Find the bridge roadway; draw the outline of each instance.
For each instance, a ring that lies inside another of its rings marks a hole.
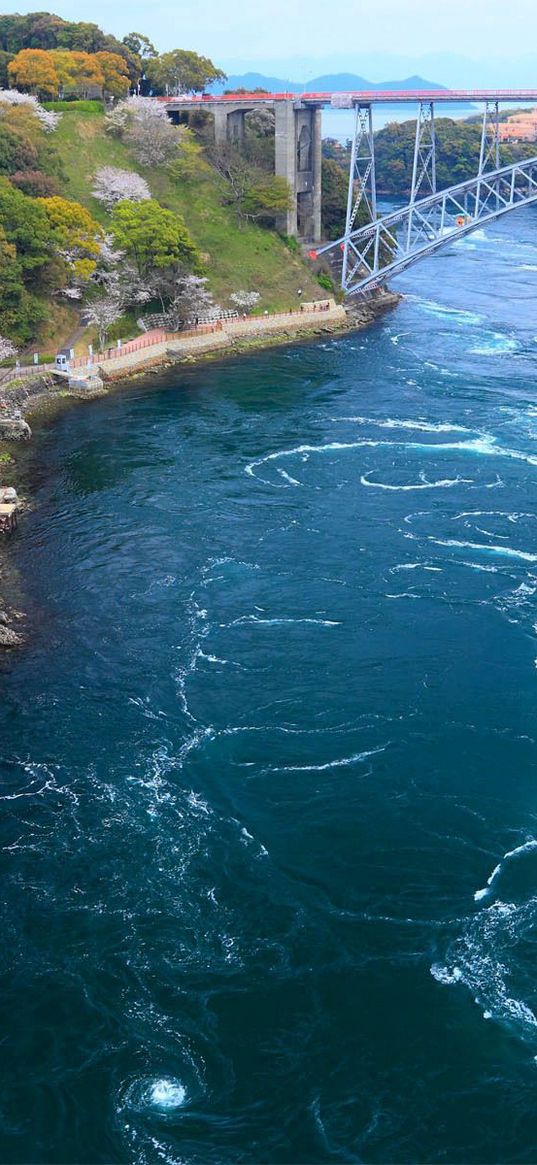
[[[453,214],[463,234],[517,206],[537,202],[537,155],[526,164],[500,168],[499,106],[537,105],[537,89],[485,89],[373,90],[331,93],[306,91],[300,94],[247,92],[216,95],[184,95],[155,99],[164,102],[171,119],[202,109],[213,114],[216,146],[224,147],[230,140],[239,146],[245,135],[245,115],[258,107],[272,108],[275,118],[275,173],[286,180],[292,195],[286,216],[278,224],[281,231],[315,243],[321,239],[321,115],[324,107],[355,112],[355,123],[352,143],[345,233],[340,240],[310,252],[312,258],[341,247],[342,257],[341,287],[348,294],[378,286],[421,257],[445,246],[452,233]],[[394,236],[390,217],[377,216],[373,121],[373,106],[414,104],[418,105],[410,203],[402,213],[398,235]],[[437,195],[435,109],[438,104],[483,105],[483,121],[477,179]],[[367,226],[355,227],[360,207],[367,211]]]
[[[244,105],[250,106],[287,102],[309,106],[343,108],[355,105],[408,104],[419,102],[450,103],[454,104],[468,103],[498,102],[502,104],[537,104],[537,89],[460,89],[456,90],[434,89],[435,90],[361,91],[337,92],[270,93],[246,92],[217,95],[206,94],[198,95],[184,95],[155,98],[165,104],[171,110],[183,108],[205,108],[209,106]]]

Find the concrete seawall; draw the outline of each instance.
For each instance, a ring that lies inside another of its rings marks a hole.
[[[314,308],[312,304],[304,304],[302,310],[273,315],[221,321],[212,331],[178,333],[142,349],[126,353],[119,352],[105,360],[95,360],[103,379],[117,379],[148,366],[153,366],[169,361],[186,359],[221,350],[232,349],[235,343],[247,341],[258,342],[273,336],[289,337],[326,331],[344,330],[352,325],[344,308],[331,300],[319,301],[319,306]]]

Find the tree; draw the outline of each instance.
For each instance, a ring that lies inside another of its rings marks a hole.
[[[133,54],[138,56],[144,62],[152,58],[157,56],[157,51],[151,41],[143,34],[136,32],[132,32],[123,38],[123,43]]]
[[[2,50],[0,50],[0,88],[8,88],[9,82],[8,65],[13,59],[13,55]]]
[[[210,175],[210,169],[205,159],[203,149],[196,140],[194,135],[190,129],[182,126],[175,128],[176,138],[176,155],[168,165],[168,171],[171,177],[183,182],[194,181],[198,184]]]
[[[178,152],[179,138],[177,130],[171,123],[167,117],[156,116],[152,109],[147,107],[140,109],[127,127],[124,136],[125,140],[131,145],[140,163],[145,166],[159,166],[170,162]],[[148,99],[141,98],[138,100],[143,101]]]
[[[225,203],[235,208],[239,222],[247,220],[270,224],[287,212],[290,201],[290,191],[287,181],[281,177],[273,175],[249,163],[234,146],[230,145],[212,152],[213,165],[222,179],[222,198]]]
[[[55,48],[58,44],[58,40],[65,23],[60,17],[46,12],[30,13],[26,18],[26,26],[23,33],[21,48],[34,48],[48,50]]]
[[[178,152],[180,143],[180,136],[176,127],[172,125],[163,106],[144,97],[131,97],[121,102],[107,115],[105,123],[108,132],[125,140],[133,149],[140,163],[147,166],[163,165],[171,161]]]
[[[260,294],[256,291],[240,290],[230,295],[230,300],[241,312],[250,313],[260,300]]]
[[[56,181],[53,178],[39,170],[20,170],[10,175],[10,180],[13,185],[27,195],[35,198],[55,196],[59,193]]]
[[[83,312],[84,323],[97,327],[100,349],[104,348],[109,331],[112,326],[122,315],[122,307],[120,301],[112,296],[104,294],[87,305]]]
[[[57,96],[59,80],[51,53],[38,49],[25,49],[18,53],[8,65],[8,72],[11,83],[18,87],[45,98]]]
[[[85,98],[91,90],[100,89],[104,83],[103,71],[99,60],[99,56],[77,51],[53,50],[51,54],[59,81],[59,94],[64,97],[76,94]]]
[[[226,74],[215,66],[211,60],[191,51],[177,49],[148,60],[146,67],[146,73],[154,88],[172,94],[200,92],[207,86],[219,80],[225,80]]]
[[[322,191],[321,212],[323,236],[328,239],[338,239],[345,231],[348,190],[348,176],[336,160],[328,158],[322,158]]]
[[[153,290],[149,285],[149,280],[141,281],[137,271],[123,250],[116,247],[112,236],[106,235],[101,243],[100,254],[92,281],[98,286],[107,297],[120,303],[123,310],[130,305],[146,303],[153,297]]]
[[[95,198],[100,201],[110,210],[118,202],[125,200],[133,202],[140,202],[151,198],[151,193],[147,182],[137,173],[107,166],[99,169],[95,176],[95,182],[92,193]]]
[[[103,96],[109,95],[118,98],[123,98],[129,92],[130,80],[125,59],[116,53],[101,51],[94,55],[98,62],[103,76]]]
[[[36,97],[25,93],[21,93],[14,89],[0,89],[0,117],[5,120],[6,114],[4,106],[24,108],[24,110],[34,115],[38,120],[45,132],[51,132],[56,129],[60,121],[61,115],[44,109],[38,102]]]
[[[0,177],[0,216],[1,232],[0,237],[14,250],[7,253],[9,257],[16,260],[23,281],[30,286],[38,273],[42,276],[43,269],[50,263],[54,253],[54,239],[42,201],[29,198],[13,187],[7,179]]]
[[[97,52],[104,47],[105,35],[97,24],[89,22],[62,22],[62,26],[58,31],[57,42],[58,46],[69,50],[92,54]]]
[[[17,349],[11,341],[0,335],[0,362],[17,354]]]
[[[116,243],[134,262],[138,275],[143,279],[155,268],[173,268],[181,265],[191,269],[199,267],[200,255],[189,234],[182,218],[163,208],[153,199],[137,203],[128,200],[118,203],[113,213],[113,233]]]
[[[219,310],[207,288],[207,279],[193,274],[185,274],[180,276],[176,283],[175,292],[169,310],[170,322],[175,330],[189,323],[197,323],[200,317],[218,316]]]
[[[106,35],[99,51],[105,51],[121,57],[124,61],[131,85],[135,86],[138,84],[142,70],[142,63],[140,57],[136,54],[132,53],[122,41],[118,41],[114,36]]]
[[[104,232],[84,207],[77,203],[56,196],[37,200],[45,212],[59,254],[69,271],[80,281],[87,281],[94,273]]]
[[[8,334],[19,343],[26,343],[32,338],[38,325],[46,315],[46,306],[33,292],[32,288],[38,276],[40,285],[47,286],[44,274],[51,265],[52,243],[45,216],[35,201],[26,197],[11,186],[7,180],[0,179],[0,304],[0,328],[3,334]]]
[[[29,137],[23,133],[17,131],[11,124],[0,121],[0,174],[12,174],[21,169],[32,169],[36,167],[37,161],[37,149]]]

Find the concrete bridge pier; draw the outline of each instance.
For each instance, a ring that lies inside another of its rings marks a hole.
[[[265,102],[275,110],[275,174],[286,179],[291,191],[291,207],[278,225],[282,233],[316,243],[321,237],[321,106],[302,105],[300,100]],[[215,144],[222,147],[232,141],[239,146],[244,139],[245,131],[245,117],[252,107],[246,103],[218,104],[216,100],[211,110],[214,117]]]
[[[321,144],[321,107],[303,107],[291,101],[275,103],[275,173],[288,181],[292,195],[292,205],[280,227],[287,234],[315,242],[321,238],[321,169],[322,165]]]
[[[245,132],[245,116],[248,110],[244,108],[239,108],[231,109],[221,106],[213,107],[214,122],[215,142],[217,146],[222,146],[231,141],[239,144],[243,141]]]

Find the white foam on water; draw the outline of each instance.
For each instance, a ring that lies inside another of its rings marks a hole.
[[[442,573],[442,568],[426,564],[420,562],[410,563],[398,564],[391,568],[389,573],[393,573],[404,570],[409,570],[422,569],[426,571],[433,572]]]
[[[447,442],[438,444],[418,443],[408,442],[406,448],[414,448],[429,452],[441,453],[457,451],[484,456],[509,458],[523,461],[530,465],[537,466],[537,456],[506,446],[499,445],[495,437],[489,434],[481,434],[480,436],[469,441],[453,442]]]
[[[273,485],[254,471],[263,465],[285,458],[300,456],[304,459],[308,459],[310,455],[353,450],[363,448],[396,448],[421,451],[428,454],[439,455],[455,452],[491,457],[502,457],[521,461],[533,466],[537,466],[537,456],[498,443],[495,437],[486,433],[481,433],[476,437],[466,441],[453,441],[433,443],[423,442],[364,439],[352,442],[342,442],[336,441],[315,445],[304,444],[268,454],[249,463],[245,468],[246,473],[268,485]],[[495,483],[489,483],[486,488],[494,488],[501,483],[499,478]],[[357,418],[358,423],[365,423],[368,418]],[[464,432],[472,432],[472,430],[462,428]],[[288,488],[282,484],[275,488]],[[390,428],[390,418],[386,425]],[[414,428],[415,422],[409,422]]]
[[[362,763],[370,757],[383,752],[388,746],[387,744],[374,749],[353,754],[348,757],[341,758],[321,764],[278,766],[277,771],[284,772],[320,772],[329,770],[335,768],[346,767],[356,763]]]
[[[517,340],[505,336],[501,333],[494,333],[488,341],[480,342],[469,350],[471,354],[483,356],[496,356],[510,353],[516,351],[521,347]]]
[[[430,422],[419,419],[404,419],[390,418],[380,419],[362,416],[345,416],[330,418],[335,422],[340,421],[366,425],[371,424],[378,428],[412,430],[435,433],[436,432],[449,432],[470,433],[474,431],[462,425],[445,422]]]
[[[483,317],[477,313],[444,305],[433,300],[423,299],[419,297],[412,297],[425,312],[441,319],[454,319],[456,323],[476,325],[482,323]]]
[[[458,520],[471,517],[488,517],[492,516],[496,517],[504,517],[513,524],[522,519],[528,518],[535,520],[537,515],[527,512],[508,511],[496,510],[472,510],[470,511],[462,511],[454,515],[451,520],[455,521]]]
[[[521,998],[513,994],[513,982],[519,981],[518,993],[532,989],[531,968],[517,961],[517,952],[520,947],[523,960],[528,938],[534,939],[536,899],[532,899],[522,906],[499,901],[482,909],[466,921],[461,934],[452,944],[448,951],[445,965],[435,964],[431,967],[431,973],[438,982],[447,985],[462,983],[471,993],[475,1001],[484,1011],[484,1018],[493,1019],[505,1024],[523,1038],[536,1039],[537,1019],[531,1007]]]
[[[537,562],[537,554],[533,554],[527,551],[518,550],[511,547],[492,544],[486,545],[463,540],[449,539],[438,539],[428,535],[428,540],[437,545],[456,548],[469,549],[484,553],[489,553],[530,562]]]
[[[186,1090],[182,1084],[176,1080],[163,1078],[155,1081],[151,1087],[150,1095],[152,1103],[160,1108],[171,1109],[182,1107],[186,1099]]]
[[[498,573],[498,568],[494,566],[490,565],[483,564],[470,562],[466,560],[461,560],[461,564],[479,572],[490,573]]]
[[[328,627],[333,627],[341,625],[340,621],[321,619],[308,617],[288,618],[283,617],[271,618],[261,618],[250,614],[241,616],[237,619],[233,620],[231,624],[222,624],[219,626],[233,626],[248,623],[252,623],[260,625],[281,625],[304,624],[311,624]]]
[[[256,477],[255,469],[270,462],[278,460],[284,457],[301,456],[307,457],[311,454],[349,450],[361,447],[377,447],[385,442],[368,440],[362,440],[357,442],[328,442],[317,446],[306,444],[268,454],[261,458],[254,460],[246,465],[245,471],[249,476]]]
[[[455,966],[451,971],[446,967],[439,964],[433,964],[430,969],[431,975],[440,983],[448,985],[462,981],[462,974],[459,968]]]
[[[300,486],[303,484],[297,480],[290,475],[283,469],[278,467],[277,471],[281,476],[285,480],[292,486]]]
[[[386,593],[384,597],[390,600],[405,598],[415,599],[419,599],[420,596],[412,592],[402,592],[396,594]]]
[[[474,901],[481,901],[492,893],[493,885],[502,871],[504,864],[524,853],[530,852],[537,849],[537,840],[532,838],[514,849],[505,853],[500,861],[495,867],[488,879],[485,887],[475,892],[474,897]]]
[[[448,478],[430,482],[424,474],[420,474],[420,482],[414,484],[396,485],[378,482],[369,480],[371,474],[363,474],[360,478],[361,484],[367,487],[396,492],[414,491],[438,488],[449,488],[461,484],[473,484],[473,479],[466,479],[458,475],[456,478]]]
[[[136,1112],[145,1113],[149,1110],[164,1117],[171,1115],[186,1104],[189,1098],[187,1089],[183,1083],[175,1077],[145,1077],[132,1081],[127,1088],[120,1103],[119,1112],[126,1107]]]

